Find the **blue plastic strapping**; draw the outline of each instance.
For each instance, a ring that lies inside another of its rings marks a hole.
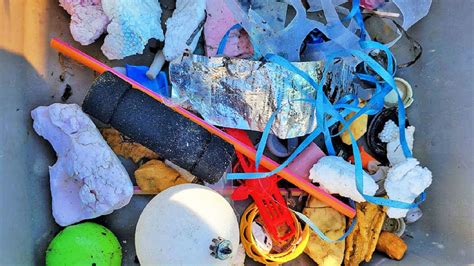
[[[357,223],[357,217],[354,217],[351,224],[344,234],[340,237],[338,239],[334,240],[326,236],[307,216],[301,213],[294,210],[290,209],[296,215],[304,222],[322,239],[327,242],[332,243],[333,243],[344,240],[348,235],[350,235],[354,228]],[[350,201],[349,200],[350,204],[353,208],[355,208],[355,204],[351,199]]]
[[[230,32],[234,30],[240,29],[243,27],[239,24],[235,24],[228,30],[227,31],[224,35],[219,44],[216,54],[218,56],[222,55],[224,52],[227,42]]]

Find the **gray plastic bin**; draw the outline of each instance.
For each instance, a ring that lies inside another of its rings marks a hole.
[[[423,57],[411,68],[400,71],[398,75],[408,80],[413,85],[415,102],[408,111],[411,124],[416,125],[415,142],[415,156],[433,172],[433,183],[428,192],[427,200],[422,206],[424,213],[422,220],[409,227],[407,242],[410,248],[404,260],[397,262],[379,256],[374,259],[373,264],[430,265],[436,264],[445,265],[469,264],[474,263],[474,216],[473,149],[474,55],[473,48],[474,2],[470,0],[434,0],[430,14],[410,30],[411,35],[421,43],[424,49]],[[55,162],[55,155],[47,142],[33,132],[30,112],[34,107],[59,102],[67,83],[72,87],[73,94],[67,102],[81,102],[94,77],[94,72],[60,56],[49,47],[49,38],[60,37],[90,54],[104,60],[97,45],[83,47],[72,41],[69,31],[69,16],[52,0],[23,1],[4,0],[0,2],[0,141],[0,265],[44,265],[44,252],[49,242],[60,229],[54,222],[51,214],[48,167]],[[136,222],[149,197],[137,196],[126,207],[98,220],[116,233],[123,247],[125,265],[134,265],[135,254],[133,236]],[[311,261],[303,255],[295,264],[306,265]],[[146,62],[140,56],[140,63],[150,63],[152,59],[149,55]],[[130,63],[138,62],[136,56],[126,59]],[[171,5],[164,11],[165,15],[173,10]]]

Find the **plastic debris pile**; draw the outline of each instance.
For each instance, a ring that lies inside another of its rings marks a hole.
[[[149,52],[145,48],[153,38],[163,49],[154,49],[153,62],[148,66],[127,65],[112,68],[54,38],[51,47],[100,73],[81,104],[54,104],[32,110],[35,131],[50,142],[59,158],[50,169],[53,216],[58,224],[66,227],[51,243],[46,255],[47,266],[65,263],[120,265],[122,256],[120,244],[110,230],[90,222],[72,224],[108,214],[127,205],[132,197],[154,195],[137,220],[135,242],[137,258],[144,265],[170,264],[225,265],[244,265],[245,255],[260,263],[273,265],[295,260],[304,252],[318,265],[358,265],[372,260],[375,250],[400,261],[408,248],[404,240],[404,229],[423,215],[420,206],[432,181],[432,173],[413,156],[415,127],[409,124],[406,113],[414,98],[410,83],[396,76],[398,68],[409,67],[421,56],[421,46],[405,32],[428,13],[432,1],[391,1],[273,0],[178,0],[170,18],[162,18],[163,3],[156,0],[137,1],[123,0],[59,0],[60,4],[71,16],[71,34],[81,45],[90,45],[106,32],[102,53],[111,60]],[[414,60],[399,65],[390,48],[396,46],[403,35],[412,40]],[[129,176],[122,162],[129,159],[136,167]],[[247,198],[253,202],[240,214],[232,206],[242,206]],[[98,130],[88,115],[107,125]]]

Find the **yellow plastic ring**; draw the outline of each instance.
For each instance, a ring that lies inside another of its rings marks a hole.
[[[295,224],[296,233],[292,242],[288,249],[280,253],[269,253],[259,248],[252,234],[252,223],[258,215],[258,209],[253,202],[245,211],[241,218],[240,231],[241,240],[247,255],[254,260],[263,264],[270,265],[282,264],[292,260],[299,256],[304,250],[308,243],[310,235],[309,227],[307,224],[302,232],[301,230],[301,225],[294,214],[292,214]]]

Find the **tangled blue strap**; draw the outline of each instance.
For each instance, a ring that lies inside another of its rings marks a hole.
[[[396,62],[390,50],[382,44],[372,41],[367,41],[365,27],[359,7],[359,0],[353,0],[351,12],[344,20],[354,18],[361,28],[360,44],[365,52],[357,50],[342,50],[327,57],[326,64],[319,84],[305,72],[295,66],[287,60],[277,55],[267,54],[265,60],[279,65],[295,73],[307,81],[316,91],[316,98],[296,99],[291,101],[304,101],[314,108],[317,125],[316,129],[310,133],[291,155],[279,166],[270,172],[262,173],[234,173],[228,174],[227,179],[254,179],[267,177],[276,174],[287,166],[320,134],[324,134],[324,139],[329,155],[336,155],[331,138],[339,135],[348,130],[352,143],[355,165],[355,178],[357,190],[368,202],[379,205],[404,209],[408,209],[416,207],[425,200],[426,194],[422,193],[417,201],[413,203],[408,203],[364,194],[363,173],[361,158],[357,143],[349,127],[351,123],[362,115],[373,115],[378,113],[382,110],[384,97],[392,90],[396,92],[398,100],[398,118],[400,133],[400,141],[405,157],[410,158],[412,154],[407,144],[405,133],[405,109],[399,92],[393,78],[396,71]],[[356,74],[361,79],[375,84],[376,88],[375,94],[362,109],[359,105],[359,101],[355,95],[348,95],[344,97],[335,104],[331,104],[324,93],[323,89],[330,66],[338,58],[347,56],[349,54],[364,62],[365,74]],[[270,117],[264,129],[261,140],[256,152],[256,161],[257,171],[261,160],[271,128],[277,115],[281,110],[281,105],[278,101],[278,108]],[[294,213],[304,221],[323,239],[328,242],[340,241],[349,235],[356,222],[355,218],[348,231],[338,240],[329,239],[311,222],[309,218],[300,213]],[[367,54],[374,50],[383,51],[387,58],[387,68],[383,67]],[[237,24],[227,31],[219,46],[218,55],[223,53],[230,31],[241,27]],[[337,122],[341,123],[343,127],[338,133],[331,135],[329,128]],[[345,117],[352,112],[356,113],[346,122]],[[368,69],[369,68],[377,75],[371,75]]]
[[[292,161],[318,136],[322,133],[321,128],[318,126],[314,131],[310,133],[289,157],[275,169],[269,172],[249,173],[229,173],[227,176],[228,179],[255,179],[268,177],[272,175],[276,174],[285,168]],[[316,101],[313,99],[297,99],[289,101],[292,102],[302,101],[306,102],[312,106],[316,106]],[[332,118],[327,121],[327,125],[331,126],[338,122],[337,118]],[[279,108],[272,116],[268,122],[266,128],[271,128],[272,117],[277,114],[275,113],[281,112]],[[349,108],[348,110],[344,110],[339,114],[344,117],[345,117],[352,112]],[[358,102],[354,102],[352,108],[356,108]],[[267,129],[264,133],[269,131]]]
[[[260,178],[269,176],[277,173],[285,167],[300,153],[321,133],[325,133],[325,139],[329,139],[328,144],[332,145],[331,136],[328,132],[328,128],[337,122],[342,123],[343,127],[339,134],[347,129],[351,138],[355,161],[356,187],[360,194],[368,201],[375,204],[397,208],[409,209],[417,206],[426,198],[423,194],[418,201],[414,203],[408,203],[367,195],[364,193],[363,176],[363,170],[357,143],[352,133],[348,127],[352,122],[360,116],[366,114],[373,114],[381,110],[371,109],[372,106],[380,106],[380,102],[387,93],[396,87],[392,76],[375,61],[370,57],[358,51],[350,51],[356,56],[360,56],[362,60],[368,64],[388,85],[384,87],[362,108],[355,107],[358,101],[354,101],[354,96],[347,96],[333,106],[324,94],[318,93],[319,99],[299,99],[299,101],[305,101],[316,107],[317,113],[322,113],[323,118],[328,114],[332,118],[328,120],[322,119],[323,123],[319,123],[316,129],[306,138],[289,158],[277,168],[267,173],[235,173],[228,176],[229,179],[237,179]],[[322,85],[326,75],[323,74],[322,80],[320,84],[314,81],[309,75],[292,64],[285,59],[276,55],[267,55],[267,60],[280,65],[299,75],[309,82],[318,92],[322,92]],[[264,150],[265,144],[276,115],[282,109],[278,109],[270,118],[264,130],[262,140],[257,150],[256,159],[256,164],[259,164]],[[403,142],[405,127],[405,117],[404,108],[399,95],[399,102],[402,106],[399,110],[400,137],[402,147],[406,157],[412,156],[408,146],[405,139]],[[345,116],[355,110],[358,112],[348,121],[343,120]],[[345,109],[341,113],[337,109]],[[329,68],[326,65],[324,73]]]

